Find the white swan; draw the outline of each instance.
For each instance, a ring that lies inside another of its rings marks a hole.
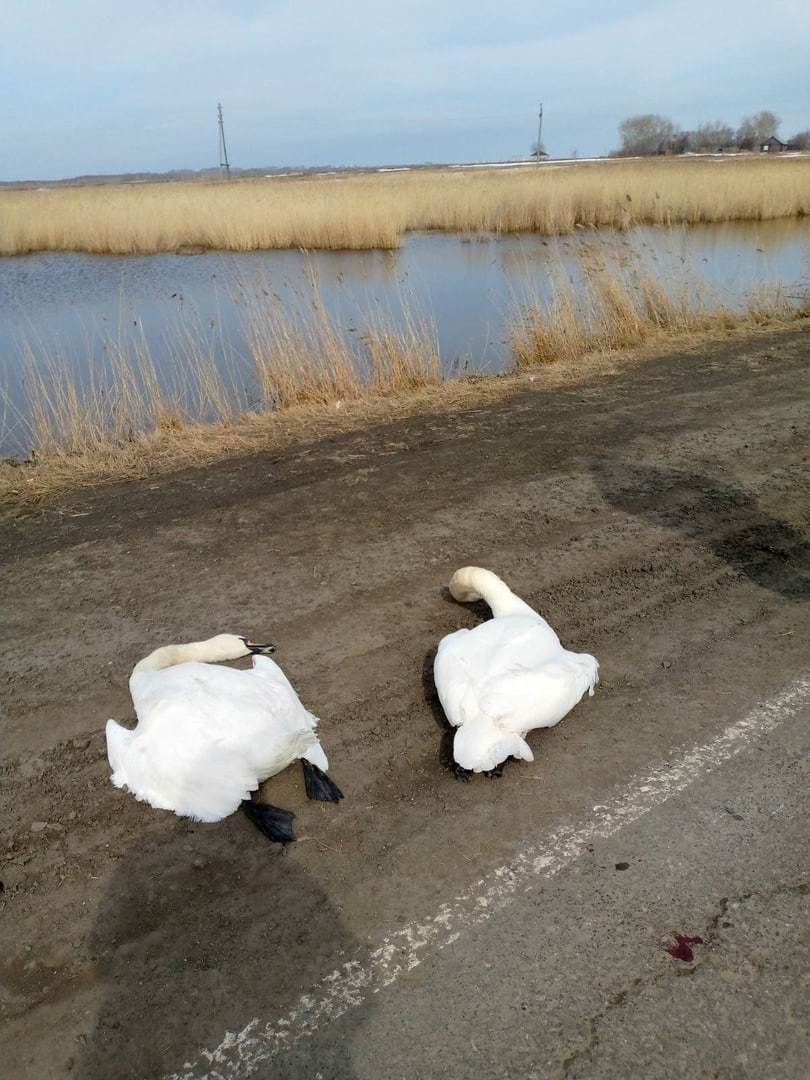
[[[485,599],[494,617],[471,630],[461,629],[444,637],[439,645],[434,666],[434,678],[440,701],[450,723],[456,728],[453,747],[454,759],[461,769],[484,773],[495,769],[510,756],[532,762],[534,756],[524,737],[532,729],[556,725],[574,706],[587,690],[591,696],[598,679],[598,663],[593,656],[566,651],[551,626],[490,570],[469,566],[456,571],[449,584],[450,592],[457,601],[468,602]]]
[[[205,641],[161,647],[135,665],[128,684],[139,723],[132,731],[109,719],[106,728],[107,748],[113,783],[154,807],[205,822],[219,821],[241,806],[268,838],[283,842],[293,840],[292,813],[248,799],[265,779],[277,774],[297,759],[302,760],[308,797],[335,802],[343,795],[325,774],[328,764],[315,732],[317,720],[303,705],[280,667],[265,654],[275,647],[255,644],[240,636],[221,634]],[[237,659],[254,653],[253,669],[243,670],[214,666],[215,662]]]

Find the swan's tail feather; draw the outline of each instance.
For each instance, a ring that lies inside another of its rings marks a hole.
[[[322,747],[316,737],[313,735],[305,751],[300,755],[303,761],[309,762],[325,773],[329,767],[328,760]]]
[[[580,665],[582,669],[589,696],[594,697],[595,686],[599,683],[599,663],[596,658],[589,654],[576,654]]]
[[[305,758],[302,761],[307,797],[311,800],[337,803],[344,797],[342,792],[326,773]]]
[[[296,841],[292,825],[295,815],[291,812],[268,804],[255,802],[251,800],[244,800],[241,804],[241,808],[246,815],[267,838],[274,842],[285,844]]]

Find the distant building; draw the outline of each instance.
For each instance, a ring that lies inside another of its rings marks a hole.
[[[783,152],[789,149],[789,145],[775,136],[773,136],[759,145],[760,153],[778,153]]]

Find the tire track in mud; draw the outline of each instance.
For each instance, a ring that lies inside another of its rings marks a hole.
[[[180,987],[185,956],[200,972],[204,1007],[225,1021],[229,1008],[206,981],[206,963],[245,964],[263,931],[245,922],[266,895],[281,912],[314,890],[313,927],[340,948],[508,857],[518,839],[555,826],[629,774],[712,732],[806,666],[810,470],[805,393],[810,334],[781,338],[782,357],[757,364],[757,342],[731,352],[725,368],[713,354],[668,357],[583,393],[537,394],[451,418],[434,418],[347,437],[268,470],[261,460],[218,466],[195,483],[186,478],[126,489],[127,506],[146,508],[131,530],[104,517],[121,513],[120,492],[87,494],[88,517],[63,521],[47,516],[0,527],[11,560],[0,566],[5,646],[0,662],[0,834],[4,1025],[15,1043],[39,1031],[43,1057],[26,1066],[29,1076],[62,1075],[63,1045],[90,1032],[87,1021],[122,982],[128,1024],[148,1029],[150,964]],[[305,802],[299,772],[291,770],[266,785],[273,802],[295,809],[300,842],[283,861],[270,857],[241,818],[203,827],[152,810],[109,786],[102,730],[107,717],[130,715],[126,681],[130,665],[157,640],[195,636],[236,619],[240,633],[269,628],[282,645],[280,660],[321,722],[336,777],[350,798],[335,812]],[[454,605],[441,594],[453,569],[465,561],[490,562],[557,627],[566,644],[594,651],[603,664],[600,692],[556,729],[533,736],[537,768],[507,768],[501,781],[456,785],[441,763],[442,737],[430,679],[430,654],[441,634],[485,617],[483,608]],[[326,945],[313,957],[284,960],[272,992],[293,999],[302,979],[333,960]],[[193,933],[158,894],[161,880],[192,908]],[[239,877],[243,904],[220,925],[217,905]],[[156,939],[167,956],[152,957]]]

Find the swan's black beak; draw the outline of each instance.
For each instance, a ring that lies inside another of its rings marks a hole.
[[[252,654],[266,654],[275,652],[276,646],[272,644],[261,644],[255,643],[246,638],[243,638],[246,648],[248,648]]]

